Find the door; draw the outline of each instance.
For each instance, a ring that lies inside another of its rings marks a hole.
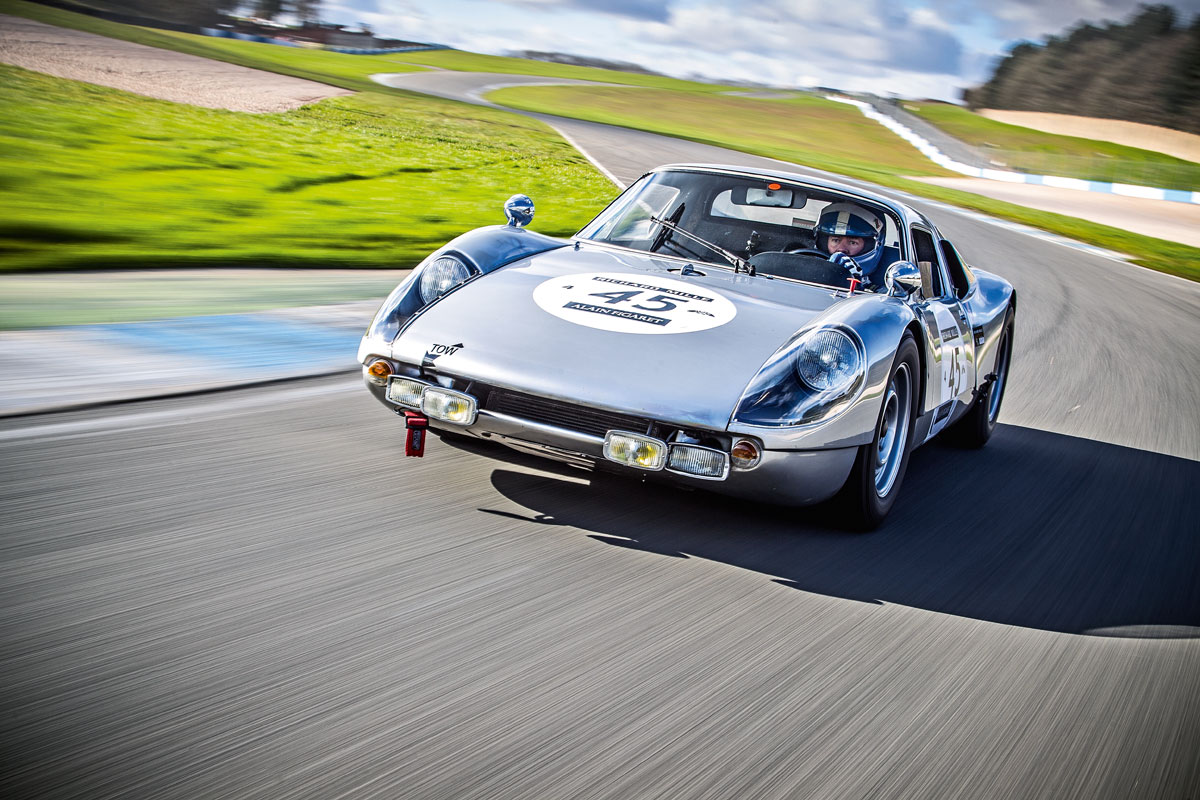
[[[965,308],[958,299],[939,259],[932,233],[914,225],[911,230],[917,264],[921,271],[924,299],[919,308],[930,344],[927,374],[926,411],[932,410],[934,415],[927,438],[931,438],[945,428],[960,409],[960,403],[964,408],[973,400],[976,378],[974,341]]]

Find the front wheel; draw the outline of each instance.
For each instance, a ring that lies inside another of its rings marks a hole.
[[[872,441],[860,447],[850,474],[840,496],[849,523],[854,529],[871,530],[878,526],[890,510],[898,495],[911,452],[919,384],[919,358],[915,341],[910,333],[906,333],[897,350],[886,387]]]

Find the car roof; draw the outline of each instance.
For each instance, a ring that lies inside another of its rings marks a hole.
[[[758,168],[708,163],[675,163],[661,166],[649,171],[651,173],[671,171],[694,171],[732,173],[768,179],[776,178],[855,196],[890,208],[902,219],[905,225],[917,223],[932,227],[932,224],[922,213],[903,203],[892,198],[850,185],[831,180],[809,176],[783,170],[769,170]]]

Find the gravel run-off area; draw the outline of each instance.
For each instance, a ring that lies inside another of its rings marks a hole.
[[[1200,135],[1142,123],[1051,113],[988,109],[980,109],[979,114],[993,120],[1049,133],[1105,141],[1162,153],[1195,162],[1200,162]]]
[[[256,113],[282,112],[329,97],[348,95],[354,92],[319,83],[49,25],[9,15],[0,15],[0,62],[64,78],[110,87],[160,99],[204,107]]]

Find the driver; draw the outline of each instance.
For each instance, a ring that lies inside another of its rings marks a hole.
[[[822,211],[815,230],[818,249],[829,254],[829,261],[843,266],[866,287],[881,285],[884,272],[889,265],[900,257],[897,249],[883,245],[884,223],[880,215],[855,203],[839,202],[828,206]]]

